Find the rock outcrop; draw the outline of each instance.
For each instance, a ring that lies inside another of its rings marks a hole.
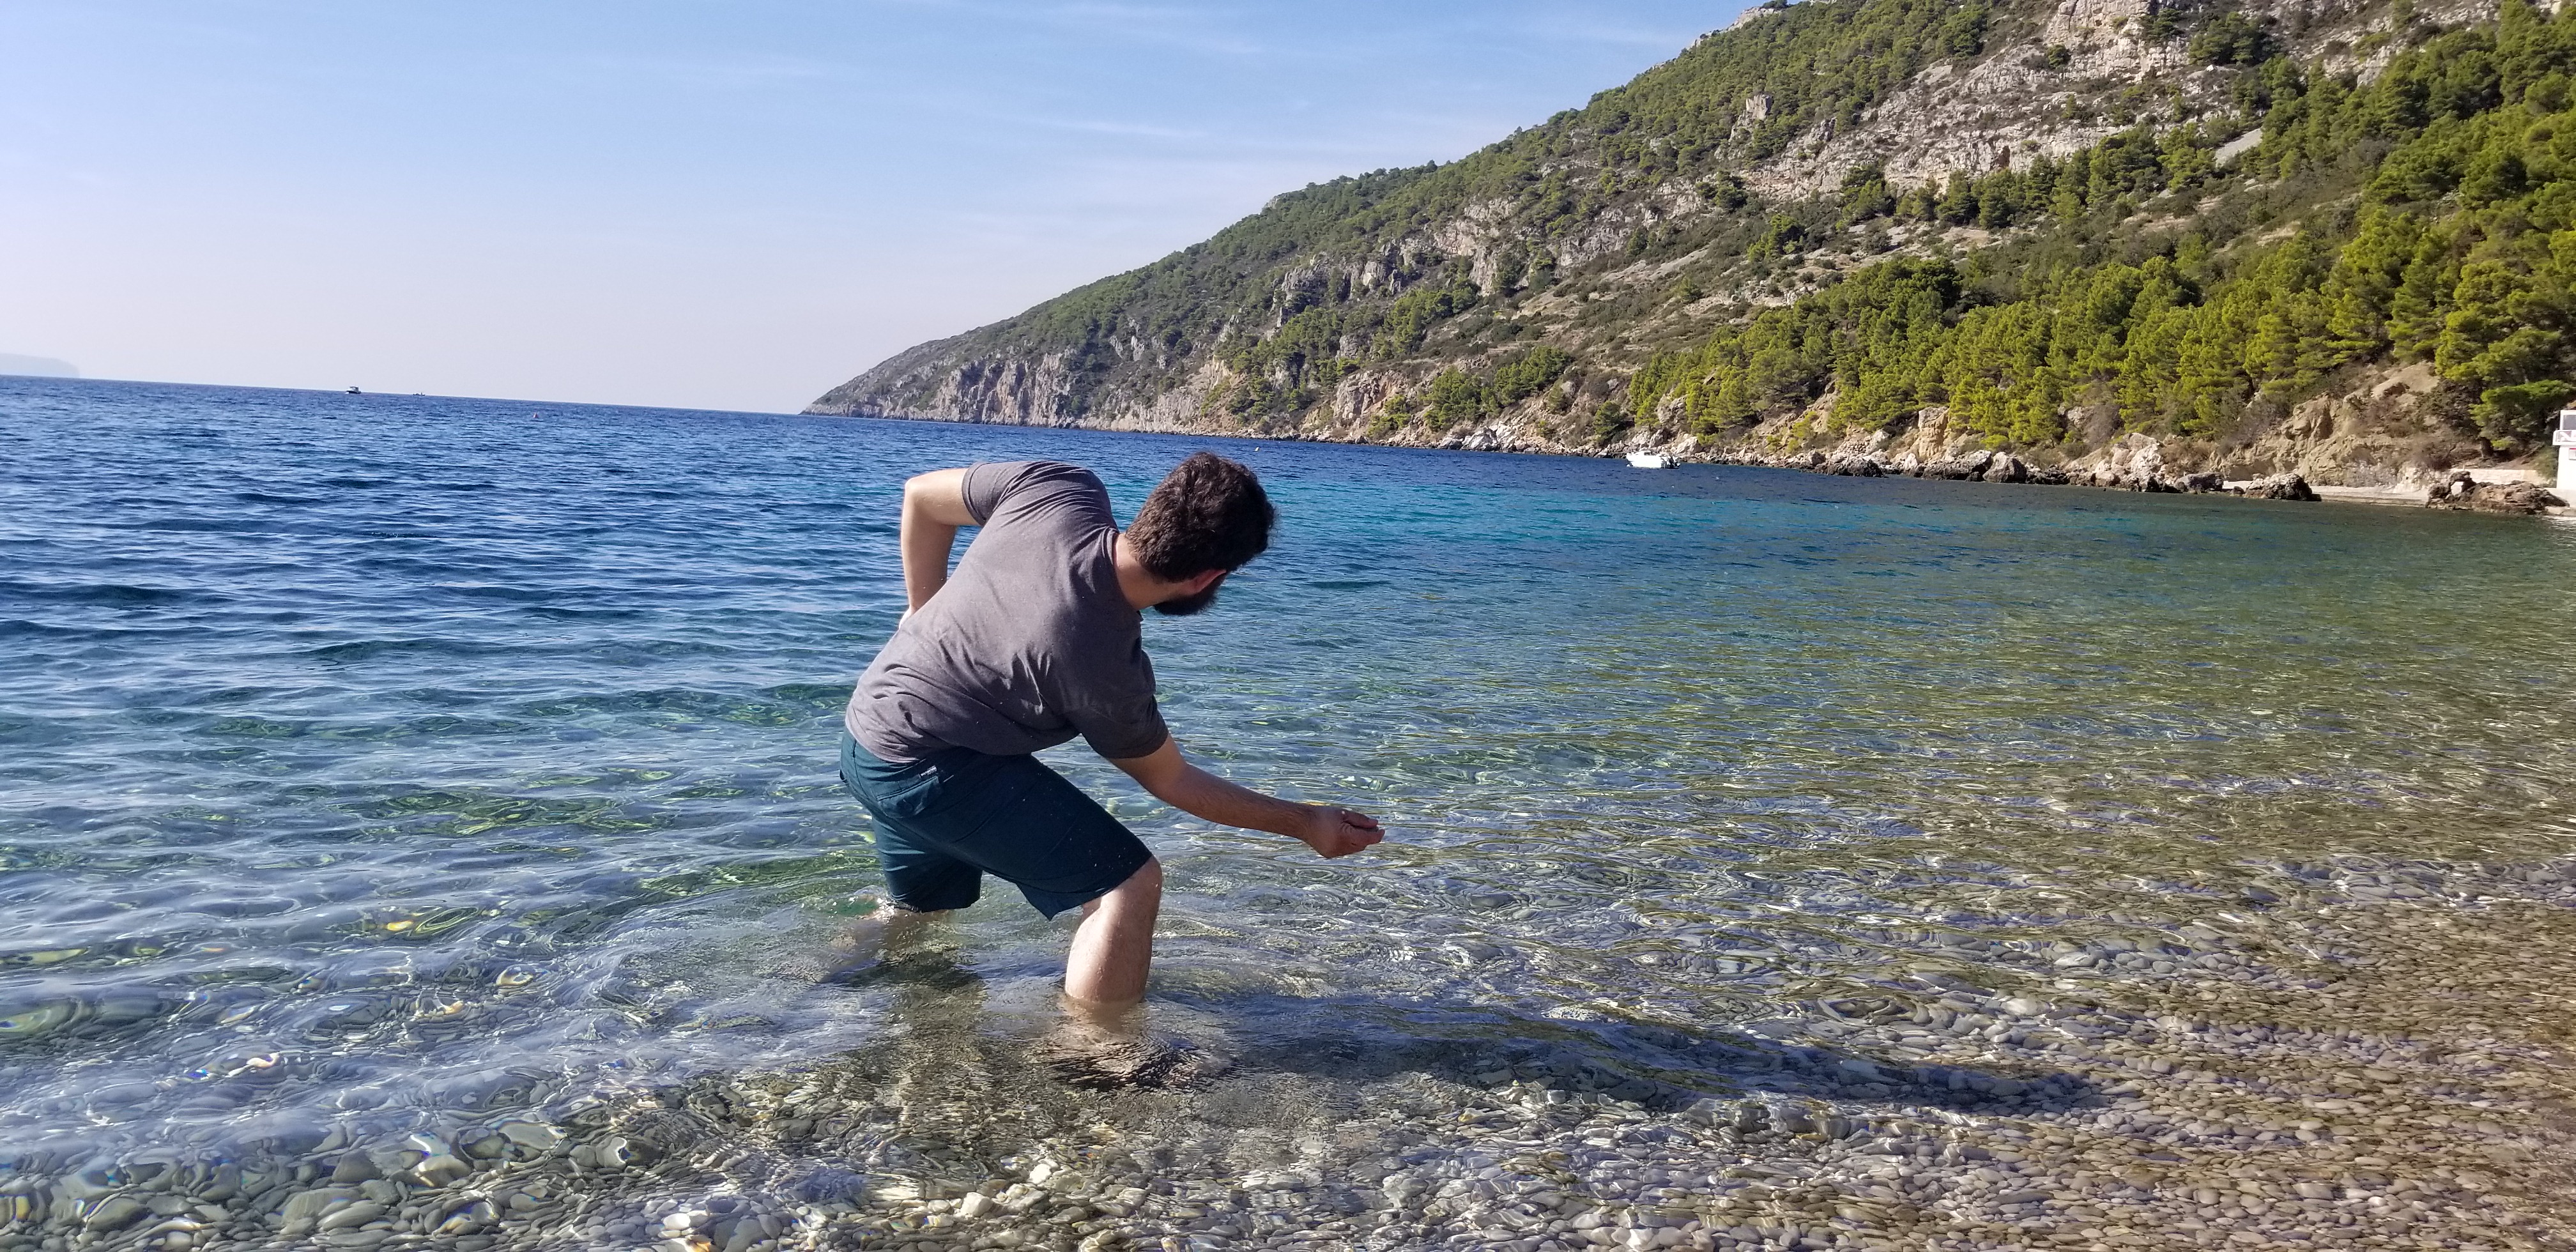
[[[2314,502],[2321,499],[2304,478],[2294,472],[2269,476],[2239,485],[2231,484],[2229,489],[2235,493],[2266,499]]]
[[[2566,500],[2532,482],[2483,483],[2466,472],[2458,472],[2429,490],[2425,504],[2433,508],[2504,514],[2533,515],[2568,506]]]

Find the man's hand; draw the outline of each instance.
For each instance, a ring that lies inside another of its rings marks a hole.
[[[1361,813],[1330,806],[1309,806],[1308,828],[1295,835],[1321,856],[1328,859],[1349,855],[1375,845],[1383,840],[1383,831],[1375,820]]]

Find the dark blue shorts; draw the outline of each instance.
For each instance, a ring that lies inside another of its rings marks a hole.
[[[1078,788],[1032,756],[994,756],[954,747],[912,764],[892,764],[875,756],[844,732],[841,756],[842,781],[874,817],[880,860],[893,900],[900,907],[925,912],[965,908],[977,902],[986,872],[1013,883],[1038,912],[1049,917],[1099,898],[1120,885],[1153,858],[1141,840]]]

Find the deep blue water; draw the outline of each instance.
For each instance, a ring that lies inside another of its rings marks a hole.
[[[1381,853],[1326,864],[1273,837],[1212,830],[1161,808],[1075,746],[1050,755],[1144,833],[1173,871],[1156,1000],[1257,1057],[1264,1040],[1327,1029],[1365,1042],[1544,1019],[1619,1060],[1592,1020],[1756,1021],[1913,970],[1969,967],[2027,936],[2175,925],[2238,902],[2238,879],[2265,865],[2549,857],[2565,850],[2576,665],[2565,644],[2576,530],[2519,518],[1697,467],[1642,473],[1617,462],[988,427],[0,378],[0,1145],[71,1153],[92,1142],[227,1142],[294,1125],[446,1125],[705,1070],[795,1064],[878,1039],[894,1012],[885,993],[809,984],[793,966],[873,899],[866,821],[831,776],[840,702],[899,612],[894,504],[907,474],[980,460],[1054,456],[1098,469],[1125,512],[1186,451],[1212,445],[1261,471],[1284,515],[1278,542],[1203,619],[1150,619],[1147,636],[1184,749],[1248,785],[1370,809],[1392,830]],[[1006,1018],[1039,1014],[1064,934],[997,890],[966,921],[961,948]]]

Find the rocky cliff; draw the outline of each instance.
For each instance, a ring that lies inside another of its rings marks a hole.
[[[2534,459],[2546,413],[2576,396],[2576,108],[2576,16],[2478,0],[2288,0],[2180,5],[2153,0],[1774,0],[1629,83],[1455,163],[1348,177],[1291,192],[1207,241],[981,329],[907,350],[821,397],[808,412],[1564,452],[1659,449],[1678,456],[1810,464],[1861,457],[1891,472],[1999,453],[2031,474],[2097,481],[2232,479],[2296,472],[2322,484],[2442,484],[2455,467]]]

